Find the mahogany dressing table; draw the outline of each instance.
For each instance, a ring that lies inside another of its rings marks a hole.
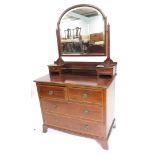
[[[48,127],[69,133],[91,138],[92,138],[98,141],[104,149],[108,149],[108,141],[112,128],[115,127],[114,104],[115,84],[116,70],[117,62],[113,62],[110,57],[110,26],[107,22],[107,18],[99,8],[95,6],[87,4],[79,4],[71,7],[65,10],[60,17],[57,24],[57,31],[56,29],[59,56],[52,66],[48,64],[49,74],[40,78],[35,80],[37,87],[43,121],[43,133],[47,132]],[[99,56],[106,57],[105,61],[101,62],[72,62],[62,60],[66,56],[74,57],[91,56]],[[74,31],[80,28],[80,34]]]

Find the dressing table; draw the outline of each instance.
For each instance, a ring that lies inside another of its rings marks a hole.
[[[51,128],[72,134],[92,138],[99,142],[104,149],[108,149],[108,141],[112,128],[115,127],[114,104],[116,70],[117,62],[113,62],[110,56],[110,26],[107,22],[107,18],[99,8],[95,6],[87,4],[81,4],[70,7],[63,12],[58,20],[56,32],[57,36],[58,50],[59,57],[52,65],[48,65],[49,74],[40,78],[35,80],[38,92],[43,122],[43,132],[46,133],[48,128]],[[102,62],[82,62],[64,61],[62,57],[73,57],[86,57],[100,56],[104,58]],[[76,34],[75,32],[76,28],[80,29],[80,33]]]

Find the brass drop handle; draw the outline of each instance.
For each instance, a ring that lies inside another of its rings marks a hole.
[[[53,89],[52,91],[51,89],[48,93],[49,95],[53,95],[54,93]]]
[[[90,112],[86,109],[84,110],[83,111],[84,114],[88,114]]]
[[[59,106],[57,104],[53,104],[53,107],[56,108]]]
[[[88,93],[83,93],[82,96],[84,98],[88,98]]]
[[[85,124],[84,127],[84,129],[89,129],[89,125],[87,124]]]

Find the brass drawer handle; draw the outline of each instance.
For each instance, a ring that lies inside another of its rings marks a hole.
[[[88,93],[83,93],[82,96],[84,98],[88,98]]]
[[[89,129],[89,125],[87,124],[85,124],[84,127],[84,129]]]
[[[57,119],[55,119],[55,123],[58,123],[60,121]]]
[[[53,89],[52,91],[51,89],[48,93],[49,95],[53,95],[54,93]]]
[[[59,106],[57,104],[53,104],[53,106],[55,109]]]
[[[89,112],[86,108],[85,110],[83,110],[84,115],[85,114],[89,114]]]

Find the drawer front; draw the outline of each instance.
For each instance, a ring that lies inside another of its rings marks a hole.
[[[68,90],[68,96],[70,101],[73,101],[86,103],[99,104],[101,105],[103,100],[103,96],[104,98],[102,91],[103,90],[91,89],[75,88],[69,87]]]
[[[52,99],[56,99],[60,100],[58,99],[63,100],[67,100],[67,91],[65,87],[53,86],[38,85],[37,87],[38,89],[38,93],[40,97]]]
[[[52,113],[56,113],[66,115],[73,117],[83,118],[86,119],[91,120],[100,121],[104,122],[103,117],[104,116],[102,107],[101,107],[97,105],[83,105],[75,103],[69,103],[57,101],[43,100],[41,102],[42,109],[43,107],[43,112],[48,114]]]
[[[67,130],[73,131],[84,134],[92,135],[102,137],[104,137],[105,133],[105,128],[103,124],[100,124],[96,122],[93,122],[81,120],[71,118],[58,115],[54,114],[47,114],[43,117],[45,117],[44,122],[45,120],[44,124],[53,126],[64,129],[69,129]]]
[[[98,74],[102,74],[105,75],[103,74],[108,75],[113,75],[113,68],[98,68],[97,70]]]

